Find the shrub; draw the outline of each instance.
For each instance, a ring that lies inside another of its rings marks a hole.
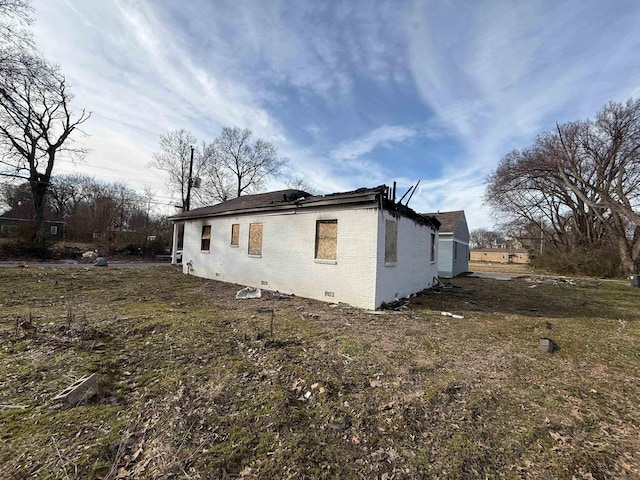
[[[621,262],[617,250],[612,246],[605,246],[598,248],[578,248],[568,251],[550,249],[540,254],[530,256],[530,262],[532,266],[561,274],[594,276],[604,278],[613,278],[621,275]]]
[[[34,259],[47,260],[52,258],[52,254],[50,250],[46,245],[40,246],[33,243],[20,240],[1,244],[0,247],[0,257],[4,259]]]

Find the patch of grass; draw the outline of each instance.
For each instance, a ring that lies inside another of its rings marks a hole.
[[[168,267],[137,269],[0,269],[0,283],[11,286],[0,291],[0,405],[0,478],[113,478],[126,473],[132,478],[432,478],[634,478],[640,476],[638,432],[640,428],[640,351],[639,292],[626,282],[532,277],[505,282],[464,277],[450,280],[449,287],[423,293],[401,314],[368,315],[360,310],[297,298],[274,300],[267,291],[261,300],[235,301],[236,286],[188,276]],[[52,398],[77,378],[95,372],[99,375],[99,395],[72,408]],[[537,349],[540,336],[552,337],[561,348],[551,355]],[[269,332],[271,313],[265,309],[274,308],[274,333]],[[34,328],[15,326],[31,317]],[[462,319],[440,315],[443,310],[462,315]]]

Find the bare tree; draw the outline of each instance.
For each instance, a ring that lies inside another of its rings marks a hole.
[[[48,63],[34,51],[29,49],[29,44],[11,43],[11,34],[7,37],[5,32],[2,41],[2,62],[3,74],[0,79],[0,176],[29,180],[34,204],[36,229],[34,241],[40,245],[44,242],[43,219],[46,195],[56,158],[61,153],[78,153],[82,150],[71,148],[72,133],[91,116],[84,111],[75,117],[70,108],[71,96],[68,91],[65,78],[56,67]],[[4,0],[4,8],[24,9],[27,3],[16,0]]]
[[[497,247],[504,237],[499,233],[495,231],[481,227],[470,231],[470,241],[474,248],[482,248]]]
[[[17,183],[19,184],[11,183],[5,183],[0,186],[0,202],[4,204],[7,208],[11,209],[16,207],[31,200],[31,190],[29,182]]]
[[[94,234],[101,235],[118,231],[129,231],[132,227],[132,222],[138,222],[137,217],[144,216],[144,202],[141,196],[122,182],[104,183],[85,176],[68,176],[65,183],[66,197],[60,194],[57,198],[67,198],[62,204],[66,210],[66,217],[69,235],[77,239],[91,239]]]
[[[320,191],[300,176],[295,176],[286,182],[285,181],[286,186],[290,189],[295,189],[304,191],[312,195],[319,195]]]
[[[277,158],[277,148],[269,142],[262,139],[251,140],[252,133],[249,129],[231,128],[225,127],[218,138],[210,146],[208,152],[207,183],[212,192],[212,196],[219,201],[223,201],[240,196],[244,193],[252,193],[260,191],[264,188],[265,181],[270,177],[279,175],[282,167],[287,163],[287,159]]]
[[[191,155],[191,149],[194,148],[194,161],[191,176],[191,180],[202,175],[207,158],[203,154],[203,148],[196,148],[196,139],[189,130],[181,129],[168,132],[160,136],[160,151],[153,154],[153,159],[148,166],[165,171],[167,175],[166,184],[169,189],[180,197],[181,207],[183,211],[187,209],[187,198],[189,191],[189,175]]]
[[[48,192],[48,204],[54,212],[63,218],[67,218],[73,215],[77,206],[83,202],[89,200],[98,189],[99,184],[94,177],[81,174],[67,174],[63,175],[53,176],[50,182],[50,188]]]
[[[34,48],[32,34],[28,28],[32,23],[32,19],[30,15],[32,11],[29,0],[0,0],[0,77],[6,78],[15,76],[22,73],[25,64],[31,63],[30,53]]]
[[[556,247],[566,250],[577,248],[598,248],[606,244],[616,245],[624,273],[630,273],[636,269],[640,261],[640,101],[629,100],[626,104],[610,103],[599,112],[594,120],[574,122],[558,125],[555,132],[548,132],[537,137],[533,145],[527,149],[512,152],[503,158],[494,174],[489,177],[485,199],[505,220],[536,224],[545,239]]]

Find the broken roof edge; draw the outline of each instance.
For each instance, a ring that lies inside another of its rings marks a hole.
[[[312,196],[306,192],[298,190],[284,190],[240,197],[212,206],[191,210],[167,218],[174,222],[204,218],[242,214],[275,212],[298,208],[320,207],[345,204],[371,203],[376,205],[380,208],[409,218],[421,224],[429,225],[438,230],[441,223],[434,217],[425,216],[418,213],[407,206],[392,201],[387,198],[388,187],[384,185],[370,188],[361,188],[351,191]],[[278,198],[282,196],[282,201]]]
[[[371,202],[380,194],[384,192],[386,186],[382,185],[374,188],[363,188],[352,191],[313,196],[301,190],[283,190],[252,195],[247,195],[214,205],[187,211],[168,217],[173,222],[209,217],[259,212],[277,211],[300,207],[334,205],[345,203]]]
[[[440,221],[435,216],[431,216],[418,213],[409,207],[389,200],[385,200],[384,207],[386,210],[398,213],[419,223],[433,227],[435,230],[439,230],[441,225]]]

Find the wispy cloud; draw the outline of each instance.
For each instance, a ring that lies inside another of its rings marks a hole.
[[[392,126],[386,125],[377,128],[363,136],[354,140],[341,144],[339,147],[329,153],[330,157],[336,160],[345,160],[357,158],[368,153],[381,146],[388,146],[395,143],[399,143],[417,135],[419,133],[414,129],[402,126]]]
[[[131,172],[131,178],[150,176],[145,166],[157,147],[157,135],[170,129],[187,128],[203,141],[213,139],[224,125],[251,128],[255,135],[272,141],[291,162],[291,168],[326,193],[396,180],[406,188],[422,177],[423,181],[411,204],[425,210],[465,209],[484,222],[489,216],[480,203],[485,176],[509,149],[525,147],[536,134],[557,122],[592,116],[608,100],[621,100],[640,91],[640,64],[633,64],[640,47],[640,8],[634,0],[620,0],[612,4],[590,0],[510,2],[491,0],[485,2],[400,0],[333,2],[258,1],[127,1],[100,2],[35,0],[37,39],[49,58],[60,63],[76,95],[75,104],[97,113],[84,127],[92,135],[87,163]],[[269,187],[282,187],[276,179]]]
[[[579,8],[574,2],[548,3],[522,3],[486,2],[473,8],[460,8],[461,4],[455,1],[440,5],[416,3],[413,18],[429,19],[425,22],[414,22],[410,36],[411,66],[418,91],[425,104],[433,108],[436,114],[456,130],[477,161],[489,167],[513,145],[525,142],[557,120],[564,121],[574,116],[591,115],[607,101],[629,93],[631,85],[637,85],[624,61],[611,61],[611,55],[633,57],[640,46],[638,35],[612,34],[610,27],[602,27],[610,21],[617,23],[621,32],[628,31],[640,15],[636,7],[625,20],[604,5],[593,2]],[[593,95],[586,95],[594,81],[610,83],[611,88],[600,86]],[[627,70],[627,81],[602,70],[603,64],[623,75],[622,71]],[[592,29],[602,30],[603,35],[593,35]]]

